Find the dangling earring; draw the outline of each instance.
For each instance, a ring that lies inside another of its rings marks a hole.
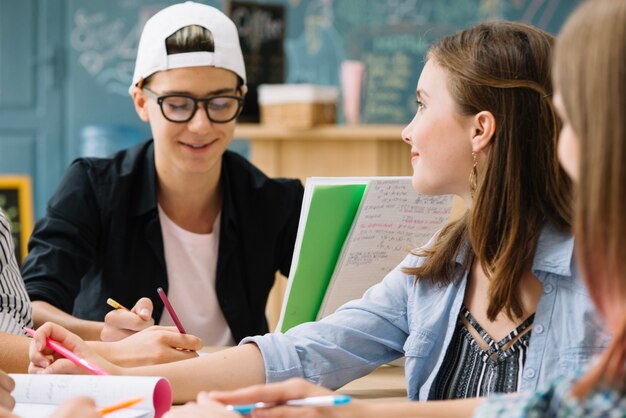
[[[474,151],[473,153],[472,151],[473,165],[472,169],[470,173],[469,180],[470,194],[472,198],[474,197],[477,187],[477,155]]]

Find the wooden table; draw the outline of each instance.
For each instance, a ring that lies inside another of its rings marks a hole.
[[[237,124],[235,131],[235,138],[250,140],[250,159],[254,164],[271,177],[285,177],[298,178],[304,181],[307,177],[316,176],[390,176],[411,175],[412,171],[410,160],[410,146],[401,140],[402,125],[321,125],[306,129],[301,129],[259,124]]]
[[[355,398],[374,401],[384,399],[386,402],[391,401],[407,401],[407,395],[406,382],[404,372],[404,367],[389,366],[385,365],[378,368],[368,375],[353,381],[342,387],[336,392],[349,395]]]

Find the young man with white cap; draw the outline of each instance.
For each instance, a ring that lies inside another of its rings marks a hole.
[[[32,302],[35,325],[54,320],[86,338],[118,339],[154,324],[153,319],[164,326],[174,324],[157,296],[156,289],[163,286],[187,332],[201,337],[205,345],[228,345],[266,331],[265,304],[277,270],[288,275],[298,222],[303,189],[298,180],[270,179],[238,154],[225,150],[234,136],[235,121],[240,112],[246,90],[246,73],[235,24],[216,8],[189,1],[162,9],[146,23],[139,44],[134,77],[129,90],[139,117],[150,124],[153,140],[103,159],[81,158],[71,165],[48,206],[46,216],[37,223],[30,242],[30,252],[21,271]],[[105,301],[110,297],[133,309],[111,311],[101,323],[109,309]]]

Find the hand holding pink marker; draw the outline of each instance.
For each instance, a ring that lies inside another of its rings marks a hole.
[[[177,316],[164,291],[160,286],[157,290],[157,292],[163,302],[165,307],[170,315],[174,323],[181,334],[186,334],[186,332],[180,321]]]
[[[94,374],[98,375],[102,375],[106,376],[110,374],[99,366],[95,365],[80,357],[59,343],[47,337],[46,340],[46,345],[53,350],[71,361],[78,366],[84,368]],[[29,336],[34,337],[36,331],[28,327],[24,327],[24,329]]]

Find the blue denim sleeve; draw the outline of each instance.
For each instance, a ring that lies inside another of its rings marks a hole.
[[[367,374],[380,365],[401,357],[403,353],[403,346],[408,336],[407,309],[408,289],[414,281],[413,277],[402,273],[400,266],[416,263],[413,256],[408,256],[403,263],[387,275],[383,281],[369,289],[361,299],[352,301],[342,306],[333,314],[318,322],[305,323],[291,329],[284,334],[276,333],[244,339],[241,343],[256,343],[262,353],[266,370],[266,379],[268,383],[282,380],[292,377],[302,377],[317,384],[334,389],[342,386],[350,381]]]

